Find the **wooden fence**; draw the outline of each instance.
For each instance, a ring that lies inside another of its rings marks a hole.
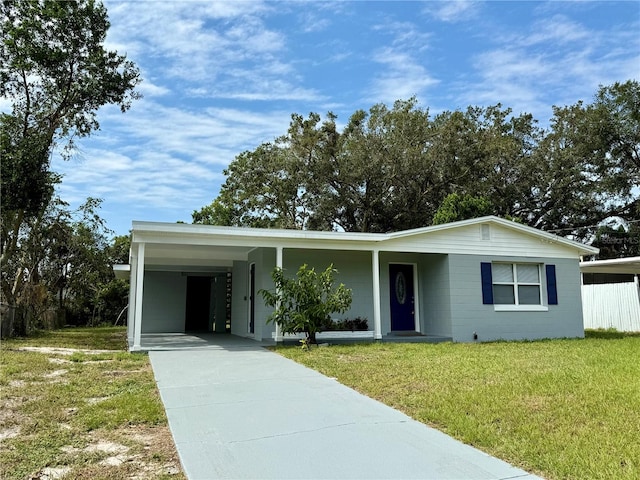
[[[640,289],[638,283],[617,283],[615,284],[604,284],[582,285],[582,293],[584,328],[590,329],[605,328],[603,329],[614,328],[619,331],[632,332],[640,331]]]

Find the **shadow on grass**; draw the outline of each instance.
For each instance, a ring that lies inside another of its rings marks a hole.
[[[609,340],[616,339],[620,339],[630,337],[640,337],[640,332],[621,332],[614,329],[586,329],[585,332],[585,338],[591,338]]]

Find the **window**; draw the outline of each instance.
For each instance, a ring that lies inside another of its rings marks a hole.
[[[516,264],[494,263],[492,266],[492,286],[493,290],[494,304],[505,305],[541,305],[541,295],[540,268],[538,264]]]
[[[555,265],[549,264],[545,265],[534,263],[529,263],[481,262],[482,297],[483,304],[493,304],[496,311],[514,311],[518,310],[527,311],[547,311],[549,305],[558,305],[558,296]],[[546,299],[543,299],[543,281],[546,286]]]

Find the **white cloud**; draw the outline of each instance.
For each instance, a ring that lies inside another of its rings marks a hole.
[[[300,21],[302,25],[302,30],[306,33],[312,33],[324,31],[326,29],[332,24],[329,19],[321,16],[314,12],[306,12],[300,16]]]
[[[368,91],[372,101],[377,102],[391,103],[399,99],[406,99],[413,96],[424,96],[427,89],[439,82],[430,74],[419,58],[420,53],[429,48],[429,42],[432,35],[428,32],[423,31],[411,22],[389,22],[384,24],[376,24],[371,28],[375,31],[385,33],[391,37],[391,41],[384,47],[378,49],[373,53],[372,60],[382,66],[373,78]]]
[[[557,45],[563,45],[574,42],[581,42],[589,39],[593,32],[589,32],[585,27],[576,22],[569,19],[565,16],[561,15],[556,15],[551,18],[536,22],[532,25],[530,34],[518,40],[521,45],[526,46],[553,42]]]
[[[428,14],[441,21],[451,23],[468,20],[474,17],[477,13],[479,6],[479,2],[456,0],[452,0],[450,1],[433,1],[429,3],[425,10]]]
[[[376,76],[369,90],[372,101],[390,103],[399,99],[406,99],[414,95],[419,96],[423,95],[426,89],[438,83],[437,79],[431,77],[425,68],[408,54],[389,47],[376,52],[373,59],[384,66],[381,73]]]
[[[142,81],[136,89],[145,97],[160,97],[168,95],[172,91],[168,88],[154,83],[148,78],[143,74],[141,75]]]
[[[110,218],[110,226],[122,234],[131,218],[150,219],[150,212],[163,212],[171,218],[187,220],[191,212],[211,202],[217,194],[220,185],[224,180],[223,169],[243,150],[254,149],[261,143],[272,140],[286,131],[290,118],[290,112],[259,113],[231,108],[210,108],[195,110],[165,106],[148,99],[142,99],[124,116],[114,107],[105,107],[100,116],[103,129],[92,137],[79,142],[79,152],[72,160],[64,162],[54,157],[53,170],[64,174],[63,182],[58,188],[59,194],[68,202],[79,204],[88,196],[105,198],[104,212],[121,209],[129,217],[124,224],[118,224]]]
[[[640,70],[637,56],[628,55],[635,49],[629,45],[636,45],[635,51],[640,52],[640,39],[632,33],[624,29],[607,32],[589,29],[585,25],[561,15],[554,15],[549,18],[543,18],[530,25],[527,31],[514,33],[507,32],[495,39],[498,46],[475,55],[472,65],[479,76],[479,81],[472,85],[466,82],[458,86],[460,100],[473,104],[490,104],[500,102],[513,108],[516,113],[524,111],[530,112],[544,124],[552,114],[551,106],[572,104],[581,99],[590,101],[599,86],[638,77]]]
[[[392,36],[391,45],[405,50],[420,51],[427,49],[433,34],[423,31],[414,24],[410,22],[386,22],[388,23],[374,25],[372,30],[382,32]]]

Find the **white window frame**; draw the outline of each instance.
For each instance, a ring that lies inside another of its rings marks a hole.
[[[513,287],[514,295],[514,304],[498,304],[494,303],[494,311],[548,311],[548,306],[544,304],[543,279],[543,265],[538,263],[514,262],[492,262],[492,269],[494,265],[511,265],[513,282],[503,282],[497,281],[492,278],[492,289],[494,285],[509,285]],[[539,294],[539,304],[519,304],[519,286],[537,286]],[[538,269],[538,282],[519,282],[517,274],[517,265],[535,265]],[[495,295],[494,300],[495,303]]]

